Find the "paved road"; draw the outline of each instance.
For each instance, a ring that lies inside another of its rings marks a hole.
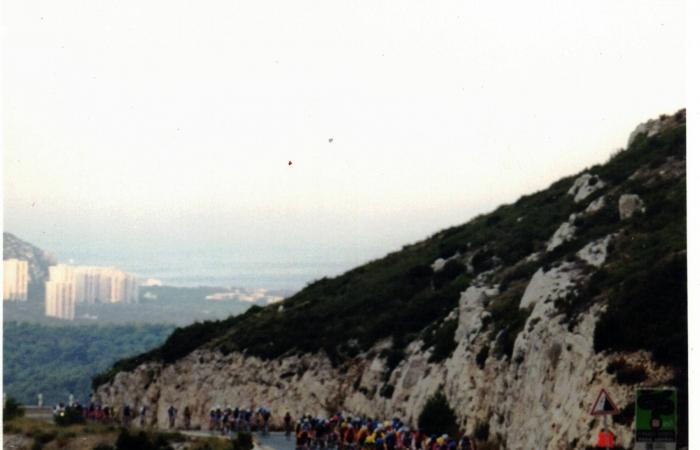
[[[255,440],[262,446],[266,447],[273,450],[294,450],[295,446],[293,436],[288,437],[290,438],[285,437],[283,432],[272,432],[265,436],[264,436],[259,433],[255,433],[254,436]]]
[[[253,433],[254,439],[259,446],[265,448],[265,450],[295,450],[294,441],[293,436],[286,437],[283,432],[272,432],[264,436],[259,433]],[[209,437],[228,438],[219,432],[213,431],[177,430],[182,434],[194,437]]]

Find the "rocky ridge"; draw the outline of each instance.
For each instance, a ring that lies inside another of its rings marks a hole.
[[[633,226],[657,209],[645,207],[644,198],[628,189],[646,183],[685,180],[684,166],[674,157],[666,157],[638,168],[633,175],[616,180],[586,171],[571,180],[565,201],[580,206],[555,228],[543,247],[507,266],[483,248],[466,247],[426,264],[435,275],[464,262],[463,270],[474,275],[453,309],[438,321],[437,327],[456,320],[452,353],[440,361],[433,361],[434,347],[426,348],[424,334],[405,342],[400,361],[390,365],[387,354],[393,347],[392,338],[382,339],[340,364],[324,352],[288,352],[276,358],[259,357],[244,350],[222,351],[213,345],[200,347],[173,362],[145,360],[131,370],[119,372],[96,388],[95,397],[106,404],[147,404],[155,413],[154,422],[165,428],[170,404],[181,410],[187,405],[194,411],[193,426],[207,427],[209,409],[216,406],[266,406],[274,411],[326,415],[339,411],[382,417],[399,416],[414,424],[429,396],[442,389],[465,432],[485,431],[494,446],[511,449],[581,449],[593,442],[600,424],[587,413],[599,390],[604,387],[628,410],[638,381],[625,380],[615,368],[630,367],[642,372],[645,386],[675,384],[679,369],[643,348],[601,351],[596,343],[598,322],[611,306],[606,300],[615,290],[592,291],[601,273],[613,273],[625,264],[631,243],[640,235]],[[634,131],[630,144],[680,126],[686,116],[678,114],[645,123]],[[617,422],[612,427],[622,445],[629,445],[632,439],[630,426]]]

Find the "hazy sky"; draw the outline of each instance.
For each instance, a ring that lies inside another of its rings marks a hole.
[[[5,229],[61,256],[83,262],[116,263],[135,270],[190,260],[202,269],[218,264],[235,277],[237,264],[282,262],[334,273],[487,211],[606,158],[616,148],[624,147],[630,131],[641,121],[685,107],[685,21],[682,1],[419,2],[251,1],[3,1],[2,86]]]

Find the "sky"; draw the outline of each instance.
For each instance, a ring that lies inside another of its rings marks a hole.
[[[4,229],[55,254],[64,262],[116,265],[145,276],[161,276],[174,283],[193,284],[204,279],[295,288],[323,275],[338,273],[547,186],[559,178],[605,161],[614,150],[625,147],[630,132],[639,122],[685,107],[685,7],[683,1],[373,2],[295,1],[56,1],[6,0],[2,4],[2,120]]]

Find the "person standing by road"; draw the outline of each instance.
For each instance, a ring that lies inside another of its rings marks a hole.
[[[292,430],[293,427],[292,418],[289,412],[287,412],[284,417],[284,421],[285,435],[288,439],[290,437]]]
[[[177,409],[172,405],[168,408],[169,428],[172,429],[175,427],[177,413]]]
[[[123,418],[122,416],[123,421],[123,425],[124,427],[128,427],[130,426],[131,418],[131,409],[129,405],[125,404],[123,408]]]

